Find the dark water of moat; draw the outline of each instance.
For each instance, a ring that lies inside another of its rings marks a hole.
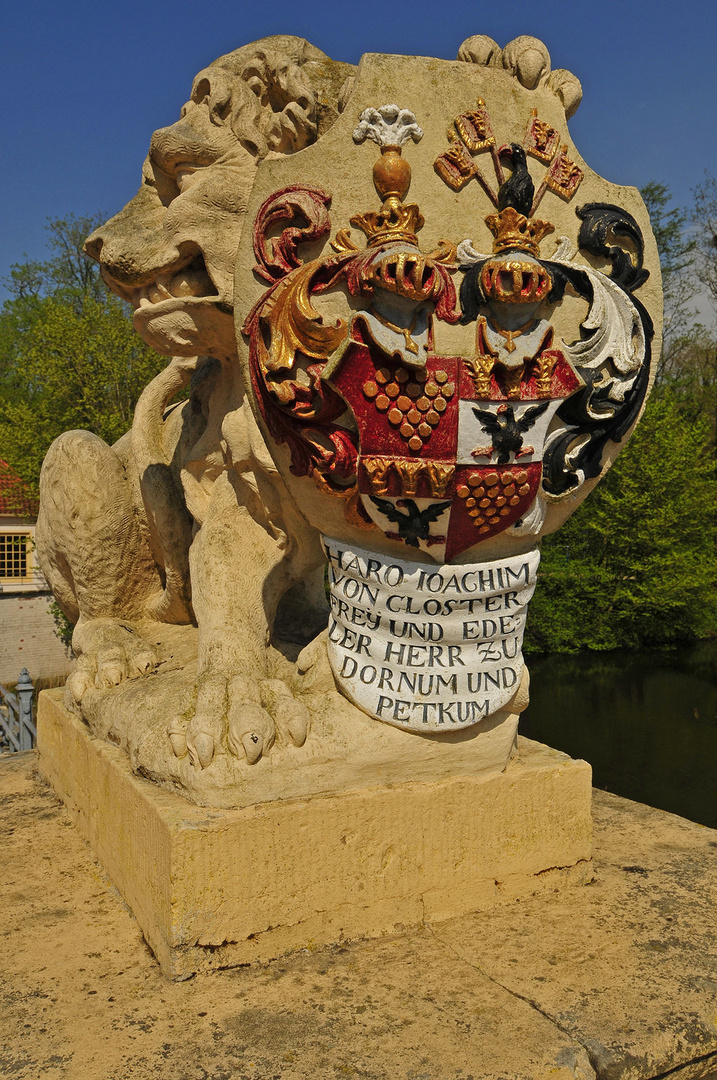
[[[531,677],[530,705],[521,719],[520,733],[592,763],[594,786],[671,812],[712,827],[717,827],[717,643],[712,642],[666,653],[590,653],[573,656],[533,657],[528,660]]]

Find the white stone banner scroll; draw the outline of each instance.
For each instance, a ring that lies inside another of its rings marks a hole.
[[[324,537],[330,591],[329,656],[332,670],[346,696],[371,716],[399,727],[418,732],[445,732],[478,723],[506,706],[519,687],[524,667],[522,647],[528,601],[533,595],[540,556],[537,550],[515,557],[477,564],[435,565],[389,558]]]

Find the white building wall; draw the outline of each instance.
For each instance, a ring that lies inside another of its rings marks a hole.
[[[65,676],[70,672],[70,654],[55,633],[55,623],[49,609],[52,595],[36,561],[34,549],[34,524],[0,515],[0,533],[5,539],[4,555],[0,563],[0,569],[8,570],[7,538],[16,535],[29,537],[26,552],[26,574],[21,580],[0,572],[0,684],[16,683],[22,667],[27,668],[32,680]]]
[[[52,678],[69,674],[70,668],[70,654],[55,633],[55,624],[49,608],[52,597],[49,592],[33,593],[12,593],[5,589],[0,595],[0,684],[15,683],[22,668],[27,668],[33,682],[39,678]]]

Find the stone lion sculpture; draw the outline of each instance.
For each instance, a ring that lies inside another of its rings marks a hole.
[[[299,481],[256,400],[259,393],[235,319],[261,350],[276,329],[271,299],[252,325],[248,310],[256,298],[237,269],[237,252],[250,250],[250,226],[254,227],[254,254],[282,251],[291,267],[296,242],[324,239],[330,197],[315,187],[285,187],[259,208],[254,190],[258,168],[270,179],[293,157],[333,130],[359,83],[354,67],[333,61],[302,39],[282,35],[252,43],[222,57],[198,74],[178,122],[153,134],[139,194],[85,244],[108,285],[135,308],[134,326],[148,344],[172,358],[138,401],[132,429],[111,448],[89,432],[67,432],[52,445],[43,467],[37,541],[41,564],[62,609],[76,625],[72,644],[79,661],[67,684],[66,701],[102,734],[126,745],[137,767],[161,780],[109,715],[120,699],[135,728],[164,672],[173,672],[185,695],[173,700],[161,728],[176,761],[199,774],[221,758],[255,764],[275,745],[302,747],[311,723],[305,691],[336,695],[323,632],[290,663],[270,647],[278,605],[294,589],[294,614],[323,608],[323,520],[336,521],[336,506],[347,507],[340,539],[396,559],[419,550],[430,558],[428,512],[414,504],[413,532],[386,526],[382,513],[400,522],[407,512],[384,507],[393,488],[374,485],[368,516],[354,489],[332,491],[325,472],[311,467]],[[404,360],[410,384],[412,338],[423,317],[430,342],[432,310],[449,325],[479,321],[486,343],[503,307],[479,289],[460,317],[449,309],[456,272],[469,284],[487,263],[462,235],[460,248],[424,257],[444,284],[404,305],[414,322],[401,324],[396,299],[383,308],[370,289],[357,286],[348,302],[355,311],[358,295],[373,297],[364,320],[368,337]],[[533,38],[518,38],[504,49],[480,35],[461,45],[458,63],[493,72],[521,93],[548,93],[563,123],[580,104],[580,84],[568,71],[551,71],[546,47]],[[610,437],[616,448],[636,419],[648,385],[634,391],[639,318],[627,294],[638,282],[605,288],[632,352],[613,388],[613,413],[632,399],[630,415]],[[589,268],[576,267],[564,243],[542,276],[563,288],[572,283],[584,326],[602,286]],[[527,552],[578,504],[565,484],[559,509],[545,511],[531,533],[530,514],[514,523],[511,552]],[[563,360],[566,373],[555,402],[589,383],[581,371],[607,364],[605,348]],[[435,170],[456,191],[478,170],[454,142]],[[517,675],[495,716],[481,715],[487,730],[526,706],[526,675]],[[564,448],[563,472],[589,488],[606,465],[608,454],[577,470]],[[364,135],[399,128],[388,106],[364,123]],[[283,296],[277,260],[262,263],[272,296]],[[592,256],[607,233],[594,223],[581,234]],[[405,209],[388,179],[382,192],[395,213]],[[492,151],[505,214],[506,182],[497,150]],[[384,136],[384,148],[400,156],[401,135]],[[529,331],[545,347],[548,323],[544,319]],[[285,393],[264,366],[268,396]],[[336,258],[348,267],[355,251],[348,240]],[[400,243],[415,251],[415,237],[404,229]],[[276,232],[292,213],[300,227]],[[541,404],[523,421],[537,428]],[[343,394],[338,358],[331,379]],[[497,407],[504,427],[511,403]],[[406,121],[415,142],[423,132]],[[414,229],[423,223],[415,207]]]
[[[54,443],[44,464],[37,536],[41,561],[60,606],[76,627],[72,643],[79,665],[68,681],[68,699],[79,706],[89,688],[106,688],[155,669],[158,658],[141,623],[200,624],[200,639],[219,632],[200,671],[195,719],[179,736],[196,765],[208,765],[228,723],[229,748],[253,763],[274,740],[275,721],[261,704],[259,682],[268,636],[280,595],[324,560],[320,548],[277,481],[276,471],[249,408],[230,399],[236,353],[232,311],[234,260],[258,160],[269,155],[293,153],[317,138],[336,116],[340,90],[353,67],[333,62],[303,39],[278,36],[248,45],[220,58],[197,76],[179,122],[154,132],[138,196],[87,241],[86,251],[100,262],[104,281],[135,308],[134,326],[148,344],[174,358],[141,396],[132,430],[110,449],[90,432],[68,432]],[[240,515],[241,543],[225,553],[223,581],[207,580],[199,533],[210,515],[220,533],[226,511]],[[277,681],[263,690],[277,719],[299,744],[306,738],[306,712]],[[229,453],[222,425],[229,411],[240,434]],[[168,404],[191,380],[190,399],[175,408]],[[225,615],[218,614],[220,589],[229,598]]]

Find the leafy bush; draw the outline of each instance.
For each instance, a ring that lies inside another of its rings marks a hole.
[[[717,490],[714,459],[706,418],[685,416],[672,392],[655,393],[629,443],[603,481],[562,528],[544,541],[537,589],[529,609],[526,652],[565,652],[667,646],[717,633],[717,564],[715,557]]]

